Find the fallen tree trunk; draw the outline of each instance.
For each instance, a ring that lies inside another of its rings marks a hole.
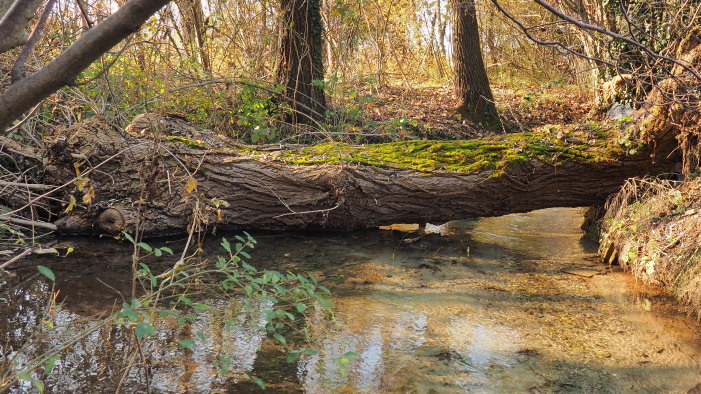
[[[589,205],[603,201],[629,177],[666,171],[671,168],[666,152],[658,152],[663,160],[651,161],[649,153],[621,159],[584,160],[530,157],[511,162],[496,175],[492,168],[467,172],[439,170],[427,172],[413,169],[363,165],[354,163],[294,165],[280,153],[243,152],[229,149],[223,141],[208,142],[216,149],[204,149],[197,146],[200,142],[180,136],[174,121],[161,121],[161,129],[170,141],[133,136],[134,133],[149,134],[154,129],[133,127],[126,133],[97,119],[92,119],[73,126],[49,149],[46,173],[55,185],[73,181],[75,188],[68,188],[77,204],[56,223],[61,231],[71,233],[90,231],[112,233],[133,231],[139,221],[147,235],[186,231],[193,219],[207,227],[257,229],[310,229],[355,230],[396,223],[439,222],[479,216],[492,216],[558,206],[568,207]]]

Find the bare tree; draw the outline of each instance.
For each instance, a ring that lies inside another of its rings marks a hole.
[[[552,34],[527,27],[523,21],[513,15],[497,0],[492,0],[498,9],[518,26],[528,38],[541,45],[552,47],[562,52],[584,58],[596,65],[607,67],[619,74],[618,80],[644,87],[640,94],[640,102],[634,103],[638,108],[632,117],[635,122],[626,129],[626,141],[636,141],[630,145],[652,147],[651,157],[655,157],[654,151],[671,145],[683,158],[683,172],[687,175],[701,167],[701,91],[699,87],[701,83],[701,37],[697,26],[701,19],[698,3],[689,1],[682,7],[660,2],[658,6],[669,11],[655,17],[664,19],[665,29],[659,29],[656,23],[640,24],[631,16],[630,7],[640,6],[639,2],[620,4],[619,21],[608,21],[603,26],[590,23],[570,14],[543,0],[533,0],[539,5],[564,23],[567,29],[576,29],[608,43],[608,51],[599,55],[594,55],[584,47],[554,39]],[[671,45],[663,46],[659,42],[665,42]]]
[[[205,71],[211,72],[211,62],[205,46],[206,42],[206,20],[201,0],[174,0],[182,17],[181,23],[185,32],[185,38],[188,44],[192,46],[198,54],[202,66]]]
[[[41,69],[30,75],[14,80],[12,84],[0,94],[0,130],[5,130],[14,121],[61,87],[73,84],[82,71],[117,44],[139,29],[148,18],[169,2],[169,0],[129,0],[112,15],[86,32],[58,56]],[[13,47],[21,45],[28,41],[23,32],[36,12],[40,1],[32,1],[16,0],[7,8],[8,1],[0,1],[0,12],[6,7],[4,15],[0,22],[0,52],[6,52]]]
[[[0,13],[3,17],[0,20],[0,46],[0,53],[3,53],[15,47],[22,45],[27,41],[28,37],[25,32],[27,26],[32,19],[42,0],[12,1],[14,0],[0,0]]]

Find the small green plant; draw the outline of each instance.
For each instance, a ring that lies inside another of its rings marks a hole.
[[[250,139],[253,143],[276,140],[279,136],[278,129],[276,125],[283,108],[274,101],[274,95],[267,91],[262,90],[252,86],[244,85],[239,95],[234,102],[234,107],[232,111],[232,122],[239,126],[244,127],[250,135]],[[281,87],[276,90],[281,91]]]
[[[128,331],[134,336],[134,351],[142,360],[141,367],[148,362],[142,349],[152,349],[157,345],[161,330],[168,327],[167,320],[181,328],[181,335],[173,342],[185,349],[194,349],[209,340],[207,334],[193,329],[200,313],[206,313],[214,307],[209,300],[214,296],[218,299],[229,297],[231,303],[241,303],[246,314],[261,313],[265,318],[259,328],[279,344],[281,351],[286,352],[291,363],[300,356],[316,354],[316,350],[304,348],[295,349],[294,343],[298,338],[311,339],[307,325],[309,314],[321,311],[333,319],[332,304],[329,289],[319,284],[315,276],[271,270],[260,270],[250,263],[249,250],[255,247],[257,241],[247,233],[235,237],[234,243],[222,238],[221,245],[226,254],[211,261],[194,256],[188,257],[182,256],[168,269],[160,273],[145,261],[172,256],[174,251],[167,247],[154,247],[124,232],[122,237],[134,245],[134,280],[142,286],[141,294],[124,301],[116,312],[85,328],[73,330],[69,327],[63,327],[61,341],[39,357],[24,357],[21,350],[13,355],[12,359],[0,364],[0,390],[14,386],[20,381],[29,381],[38,391],[44,391],[45,385],[41,373],[50,374],[60,354],[67,352],[81,339],[104,327],[112,325]],[[37,334],[28,343],[26,348],[47,339],[46,330],[55,330],[58,323],[52,319],[59,307],[53,301],[36,330]],[[231,358],[222,357],[212,362],[220,374],[225,375],[231,366]],[[55,274],[46,266],[38,266],[38,271],[52,282],[56,280]],[[259,377],[243,374],[244,379],[250,379],[264,390],[265,384]]]

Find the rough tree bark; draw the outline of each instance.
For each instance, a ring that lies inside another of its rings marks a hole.
[[[285,95],[291,104],[293,112],[289,120],[293,123],[312,124],[316,121],[322,120],[325,116],[326,104],[323,88],[312,81],[324,81],[322,26],[320,4],[320,0],[281,0],[281,31],[279,63],[277,73],[277,82],[286,87]]]
[[[465,173],[443,171],[423,172],[404,169],[356,165],[292,165],[277,159],[275,154],[253,156],[232,151],[225,142],[209,141],[216,148],[208,150],[174,142],[161,142],[159,146],[150,138],[137,138],[94,118],[65,130],[66,139],[59,139],[47,153],[46,174],[54,184],[72,182],[76,187],[65,188],[80,204],[56,223],[63,232],[105,232],[132,231],[140,214],[146,234],[158,235],[185,231],[195,215],[208,227],[259,229],[310,229],[355,230],[396,223],[437,222],[479,216],[491,216],[556,206],[584,206],[603,201],[608,195],[615,192],[627,177],[669,170],[670,164],[663,161],[654,162],[646,155],[615,161],[594,163],[568,162],[558,166],[536,159],[512,165],[500,177],[492,177],[489,171]],[[158,120],[160,130],[169,135],[199,137],[189,132],[180,132],[190,127],[177,120]],[[81,173],[82,181],[76,182],[76,164]],[[659,152],[663,159],[667,153]]]
[[[461,117],[475,122],[490,121],[496,119],[497,113],[483,61],[476,11],[474,0],[450,0],[450,5],[452,16],[453,36],[452,34],[453,48],[454,80],[456,97],[461,101],[456,111]]]

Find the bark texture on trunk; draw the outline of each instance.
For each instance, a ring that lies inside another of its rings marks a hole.
[[[326,103],[323,88],[313,81],[324,81],[323,56],[323,30],[321,18],[321,0],[281,0],[281,31],[279,63],[277,73],[277,82],[286,87],[285,95],[290,102],[293,110],[290,121],[294,123],[311,124],[325,118]]]
[[[396,223],[439,222],[479,216],[492,216],[557,206],[585,206],[600,202],[616,191],[627,177],[669,170],[669,163],[651,162],[648,155],[622,161],[593,163],[569,162],[556,166],[536,159],[512,165],[500,177],[490,177],[491,172],[460,173],[443,171],[425,172],[403,169],[355,165],[296,165],[277,160],[275,155],[253,157],[224,147],[210,150],[190,146],[180,142],[155,142],[150,138],[132,136],[95,118],[73,126],[65,132],[66,138],[49,149],[46,173],[55,185],[73,181],[75,186],[66,188],[80,204],[56,223],[63,232],[105,232],[132,231],[139,216],[147,233],[153,235],[184,232],[195,215],[209,228],[355,230]],[[76,167],[84,181],[75,182]]]
[[[453,48],[454,80],[456,95],[460,102],[456,112],[464,118],[476,122],[496,120],[497,113],[483,61],[476,11],[474,0],[450,0],[452,19],[453,32],[452,36]]]

